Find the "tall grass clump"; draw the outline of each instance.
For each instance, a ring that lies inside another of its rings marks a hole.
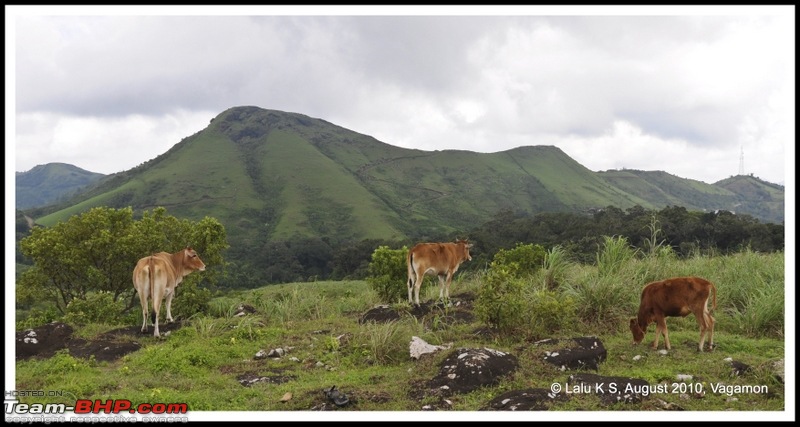
[[[783,289],[774,286],[754,290],[751,294],[744,307],[740,309],[733,309],[733,317],[739,332],[752,337],[769,336],[779,338],[784,338],[785,298]]]
[[[327,301],[331,308],[334,312],[342,314],[350,312],[362,312],[379,304],[380,300],[375,292],[361,281],[346,281],[341,283],[348,288],[345,291],[337,295],[329,296]]]
[[[748,250],[738,253],[710,258],[689,260],[693,265],[694,270],[699,271],[706,275],[709,280],[713,281],[719,290],[721,297],[719,303],[725,307],[733,307],[740,310],[747,304],[753,290],[771,285],[780,286],[782,291],[785,284],[785,262],[783,253],[763,254]]]
[[[209,316],[228,319],[233,317],[239,305],[239,302],[233,298],[223,297],[211,299],[208,304],[208,312]]]
[[[199,316],[192,320],[191,326],[195,329],[198,336],[205,339],[210,339],[221,335],[227,328],[227,324],[225,320],[206,316]]]
[[[576,308],[576,314],[582,321],[598,325],[617,325],[634,314],[638,306],[642,286],[638,282],[633,284],[627,280],[622,280],[617,276],[595,276],[591,275],[582,280],[573,282],[563,293],[573,298]]]
[[[783,253],[761,254],[748,249],[743,252],[712,258],[697,266],[716,286],[718,293],[718,309],[723,315],[721,323],[728,324],[737,332],[753,337],[762,336],[782,337],[784,333],[785,317],[785,261]]]
[[[626,237],[622,236],[611,237],[609,236],[603,236],[603,245],[596,255],[596,260],[599,276],[611,276],[615,274],[627,263],[636,257],[637,251],[632,248]]]
[[[391,321],[385,323],[369,322],[360,328],[355,340],[356,348],[360,348],[363,355],[371,362],[385,365],[389,365],[409,359],[409,344],[413,335],[420,335],[419,329],[402,321]]]
[[[585,322],[607,325],[611,324],[617,325],[624,319],[630,317],[638,305],[640,293],[643,286],[653,276],[649,269],[649,264],[636,258],[637,251],[631,248],[626,238],[621,236],[615,237],[604,236],[604,243],[596,255],[597,263],[597,272],[587,274],[582,277],[574,279],[564,291],[564,294],[574,298],[578,317]]]
[[[658,258],[674,256],[674,252],[671,247],[667,243],[664,237],[664,233],[657,218],[656,214],[652,214],[647,228],[650,236],[643,239],[643,251],[645,256]]]
[[[550,249],[546,254],[543,265],[544,277],[544,281],[546,288],[552,290],[558,288],[559,284],[563,282],[570,263],[566,250],[562,246],[558,245]]]

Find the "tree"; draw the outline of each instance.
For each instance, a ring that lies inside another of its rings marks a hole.
[[[134,305],[135,297],[132,282],[132,271],[138,259],[153,253],[162,251],[174,253],[187,246],[191,246],[200,254],[207,267],[223,264],[222,251],[228,247],[224,228],[216,219],[207,217],[197,223],[169,216],[163,207],[156,208],[152,213],[145,211],[141,220],[135,221],[131,207],[117,209],[98,206],[80,215],[71,216],[66,222],[61,222],[50,228],[34,228],[29,236],[19,242],[23,255],[33,260],[34,266],[21,275],[17,288],[25,295],[36,292],[53,302],[61,313],[73,299],[86,299],[87,293],[102,291],[110,293],[114,302],[128,297],[128,309]],[[202,279],[214,283],[217,273],[213,268],[208,268],[206,274],[187,277],[183,283],[196,284]]]

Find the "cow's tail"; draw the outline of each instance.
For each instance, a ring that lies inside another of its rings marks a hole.
[[[149,272],[148,277],[149,282],[148,293],[148,297],[150,301],[153,301],[153,309],[150,314],[151,314],[151,322],[155,325],[156,313],[155,300],[153,299],[154,293],[155,269],[154,261],[154,257],[150,256],[148,260],[148,267]]]
[[[712,282],[711,284],[711,289],[713,292],[712,308],[715,310],[716,310],[717,304],[716,300],[717,295],[717,291],[715,286]]]

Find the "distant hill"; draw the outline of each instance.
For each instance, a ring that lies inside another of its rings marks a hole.
[[[779,223],[784,221],[785,213],[784,186],[767,182],[750,175],[742,175],[734,176],[710,185],[700,181],[680,178],[662,171],[623,170],[599,172],[600,176],[611,184],[627,192],[638,196],[660,207],[671,205],[682,206],[690,210],[704,211],[725,210],[736,213],[750,215],[764,222]]]
[[[205,216],[215,217],[225,225],[232,246],[255,247],[268,241],[301,237],[316,237],[340,240],[401,239],[434,233],[459,233],[484,223],[501,209],[532,214],[544,212],[586,212],[611,205],[624,209],[638,205],[648,209],[659,209],[671,205],[706,211],[721,209],[750,214],[764,221],[783,221],[783,188],[748,176],[734,177],[712,185],[659,172],[629,170],[598,172],[588,170],[554,146],[528,146],[497,153],[479,153],[455,150],[425,151],[396,147],[320,119],[298,114],[252,107],[234,107],[221,113],[204,129],[180,141],[167,152],[131,170],[102,177],[79,194],[56,206],[27,212],[41,225],[50,225],[95,206],[132,207],[139,212],[163,205],[171,215],[199,220]]]
[[[99,180],[105,176],[104,174],[90,172],[70,164],[60,163],[50,163],[42,165],[38,165],[26,172],[15,172],[15,192],[16,198],[15,205],[16,209],[26,209],[48,205],[64,200],[78,191]]]

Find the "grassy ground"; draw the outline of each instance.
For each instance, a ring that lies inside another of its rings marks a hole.
[[[748,334],[740,310],[717,309],[716,350],[697,353],[698,329],[693,317],[667,319],[673,348],[665,355],[648,348],[654,337],[652,325],[642,345],[633,347],[625,318],[600,326],[591,322],[572,322],[549,336],[531,337],[485,333],[487,327],[477,318],[455,319],[443,311],[420,320],[408,314],[393,322],[358,322],[364,313],[379,304],[376,294],[362,281],[284,284],[248,291],[230,292],[213,300],[209,314],[188,319],[185,326],[160,339],[145,334],[129,337],[143,345],[141,349],[112,362],[78,359],[64,352],[45,360],[30,360],[16,362],[17,390],[63,390],[64,397],[25,397],[23,403],[73,403],[75,399],[129,399],[134,403],[173,402],[186,403],[191,411],[240,411],[265,417],[284,417],[286,412],[327,420],[360,412],[420,416],[425,405],[439,405],[440,400],[419,394],[420,385],[436,375],[449,350],[429,355],[417,361],[409,358],[409,341],[415,335],[434,345],[452,343],[454,347],[488,347],[514,354],[521,367],[498,385],[451,397],[449,411],[474,413],[474,419],[489,416],[480,411],[493,398],[507,391],[531,388],[569,387],[568,378],[574,371],[560,371],[543,360],[543,349],[533,343],[534,338],[565,338],[590,335],[600,338],[608,352],[596,375],[640,378],[655,388],[641,403],[604,405],[596,392],[573,392],[567,401],[554,403],[547,414],[539,412],[535,419],[546,419],[556,412],[568,417],[597,414],[589,419],[632,416],[641,411],[679,410],[713,412],[723,417],[741,411],[743,420],[757,412],[759,420],[786,412],[785,386],[774,363],[785,360],[785,344],[782,334]],[[313,411],[327,401],[323,391],[334,385],[354,402],[328,418]],[[478,276],[464,278],[453,285],[452,297],[456,301],[475,296],[481,284]],[[74,336],[90,339],[115,327],[108,325],[77,326]],[[256,359],[256,352],[280,348],[287,350],[285,357]],[[420,296],[424,302],[438,297],[438,288],[426,283]],[[735,376],[727,358],[749,365],[749,371]],[[234,314],[241,303],[254,307],[256,313],[239,317]],[[719,291],[722,303],[734,299],[727,291]],[[265,380],[246,387],[239,381],[260,378]],[[402,312],[409,307],[400,302],[392,306]],[[587,272],[572,272],[573,281]],[[678,380],[678,375],[691,375],[691,379]]]
[[[364,282],[324,282],[311,284],[289,284],[224,297],[214,302],[220,317],[196,317],[185,327],[160,340],[149,336],[136,337],[144,348],[115,362],[83,361],[62,353],[51,359],[17,362],[18,389],[64,390],[85,399],[130,399],[134,402],[186,402],[193,411],[307,411],[324,402],[322,391],[334,385],[358,402],[350,409],[364,411],[419,411],[427,402],[413,398],[414,385],[434,377],[447,351],[414,361],[407,354],[411,336],[419,336],[433,344],[455,343],[457,347],[490,347],[517,355],[521,368],[502,385],[451,398],[454,411],[476,411],[501,392],[532,387],[550,388],[554,382],[566,386],[568,375],[543,362],[541,348],[509,338],[475,335],[481,323],[438,325],[435,331],[410,316],[395,322],[359,324],[358,317],[376,303],[357,296],[370,294]],[[717,350],[700,354],[695,349],[698,333],[693,319],[669,319],[673,349],[664,356],[644,346],[633,347],[626,332],[599,335],[609,354],[597,373],[601,375],[633,377],[647,380],[651,384],[667,384],[670,389],[657,391],[640,405],[602,406],[594,393],[574,394],[569,401],[552,407],[556,411],[632,411],[661,409],[657,398],[694,411],[784,411],[784,385],[773,376],[772,361],[784,358],[783,341],[769,338],[748,338],[717,332]],[[713,392],[712,384],[763,386],[769,391],[731,394]],[[251,317],[232,317],[233,309],[240,301],[252,304],[259,311]],[[263,382],[245,388],[236,378],[246,375],[274,377],[275,383]],[[751,365],[752,371],[742,376],[734,376],[726,357]],[[258,350],[289,349],[284,358],[255,360]],[[703,387],[703,399],[672,387]],[[676,380],[678,374],[693,375],[693,379],[683,383]],[[293,394],[290,401],[280,402],[285,393]]]

